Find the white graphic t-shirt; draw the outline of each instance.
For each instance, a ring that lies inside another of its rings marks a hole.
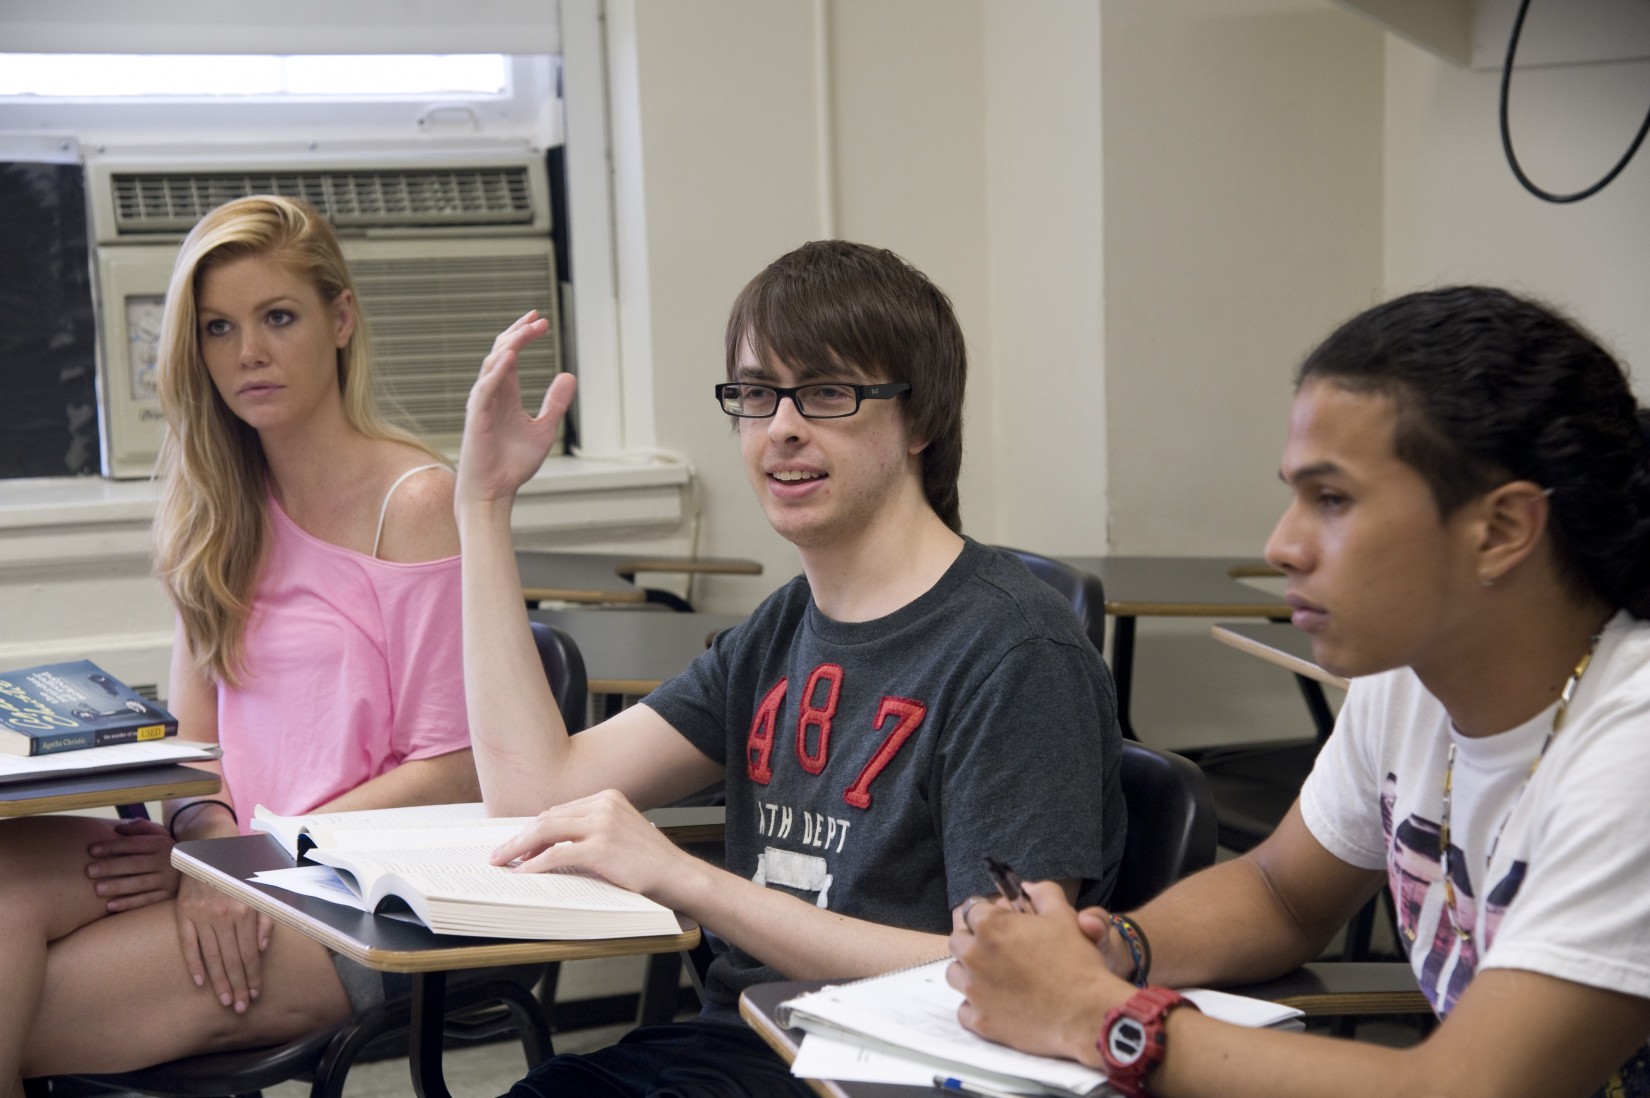
[[[1387,872],[1400,932],[1422,990],[1441,1018],[1449,1012],[1479,969],[1516,968],[1650,999],[1650,625],[1622,613],[1609,622],[1557,735],[1541,758],[1558,703],[1513,730],[1477,739],[1457,734],[1442,706],[1407,668],[1353,681],[1333,734],[1301,793],[1305,823],[1327,850],[1350,864]],[[1628,1098],[1650,1098],[1650,1050],[1641,1049],[1601,1093]],[[1451,743],[1456,751],[1451,794],[1449,867],[1455,906],[1449,911],[1439,838],[1446,762]]]

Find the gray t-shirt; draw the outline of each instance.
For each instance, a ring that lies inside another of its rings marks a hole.
[[[863,623],[835,622],[816,610],[804,576],[771,595],[746,623],[725,633],[683,673],[648,696],[645,702],[708,756],[726,764],[728,870],[844,915],[908,929],[948,933],[951,908],[970,895],[995,892],[982,860],[992,854],[1030,879],[1079,879],[1081,902],[1099,903],[1108,895],[1121,857],[1126,817],[1119,785],[1120,743],[1110,676],[1068,605],[1010,554],[970,541],[936,586],[890,616]],[[742,988],[783,975],[731,947],[712,964],[707,985],[711,1013],[735,1003]]]

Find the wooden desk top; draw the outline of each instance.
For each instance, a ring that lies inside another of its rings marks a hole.
[[[1288,623],[1269,622],[1218,624],[1211,627],[1211,634],[1217,640],[1310,679],[1345,690],[1351,680],[1321,668],[1314,660],[1309,637]]]
[[[595,693],[642,695],[684,670],[718,632],[745,621],[743,615],[620,608],[606,609],[575,609],[529,611],[529,617],[561,628],[573,638],[584,661],[590,690]]]
[[[684,557],[668,555],[630,556],[614,554],[616,571],[622,577],[632,580],[638,574],[760,575],[764,569],[760,562],[746,558],[708,557]]]
[[[43,780],[0,784],[0,818],[73,811],[184,797],[210,796],[221,791],[221,782],[217,774],[179,764],[168,764],[107,771],[89,772],[81,771]]]
[[[1413,972],[1407,962],[1328,962],[1308,964],[1285,976],[1258,984],[1231,988],[1233,992],[1299,1009],[1307,1016],[1431,1014],[1431,1006],[1416,984]]]
[[[522,550],[516,554],[525,599],[597,604],[610,603],[625,604],[646,602],[646,592],[634,583],[635,576],[642,573],[681,574],[758,575],[763,569],[758,561],[740,558],[679,557],[667,555],[594,553]]]
[[[613,560],[604,556],[591,554],[518,551],[516,556],[524,597],[530,600],[552,600],[583,603],[642,603],[646,601],[646,592],[616,571]]]
[[[1256,557],[1120,556],[1060,557],[1063,562],[1098,576],[1104,588],[1107,613],[1122,617],[1168,616],[1175,617],[1288,617],[1289,608],[1282,598],[1243,583],[1239,579],[1280,575]]]
[[[804,1032],[800,1029],[782,1027],[775,1019],[775,1011],[779,1004],[802,993],[823,987],[830,981],[790,981],[758,985],[747,989],[740,995],[739,1008],[741,1016],[788,1064],[794,1061]],[[934,1096],[939,1093],[931,1087],[912,1086],[884,1083],[842,1082],[809,1079],[805,1083],[823,1098],[915,1098],[922,1095]]]
[[[438,935],[417,924],[386,918],[248,880],[255,872],[292,867],[295,861],[269,835],[257,835],[183,842],[173,848],[172,863],[183,873],[222,890],[286,926],[316,940],[333,951],[379,971],[409,973],[639,954],[676,952],[696,946],[700,936],[696,923],[679,916],[681,934],[587,941],[534,941]]]

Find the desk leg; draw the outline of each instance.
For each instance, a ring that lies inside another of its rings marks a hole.
[[[1330,737],[1335,721],[1335,717],[1327,702],[1320,682],[1297,673],[1295,677],[1313,721],[1317,740],[1320,746]]]
[[[1131,723],[1130,707],[1136,619],[1131,616],[1117,616],[1114,620],[1111,667],[1115,688],[1117,707],[1117,717],[1122,736],[1130,740],[1138,740]]]
[[[422,1098],[452,1098],[445,1083],[442,1062],[444,1035],[446,973],[441,971],[412,974],[413,983],[409,1062],[415,1094]]]
[[[694,608],[688,601],[668,590],[648,588],[644,588],[645,601],[652,604],[662,605],[676,612],[693,612]]]

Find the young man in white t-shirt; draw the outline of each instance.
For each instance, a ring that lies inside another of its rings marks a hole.
[[[1248,855],[1198,874],[1127,916],[1072,908],[1050,887],[1031,885],[1037,914],[1017,914],[996,903],[967,903],[956,911],[949,981],[966,995],[963,1024],[1000,1041],[1101,1066],[1125,1094],[1171,1098],[1322,1095],[1646,1096],[1650,1090],[1650,795],[1650,566],[1650,456],[1623,369],[1582,330],[1543,307],[1494,289],[1461,287],[1409,295],[1349,320],[1301,368],[1280,474],[1293,496],[1266,549],[1286,577],[1294,624],[1310,635],[1318,663],[1354,681],[1332,737],[1296,803],[1272,837]],[[1384,883],[1395,891],[1404,948],[1442,1022],[1429,1039],[1407,1050],[1228,1026],[1202,1017],[1165,987],[1248,982],[1280,975],[1317,955],[1340,926]]]

